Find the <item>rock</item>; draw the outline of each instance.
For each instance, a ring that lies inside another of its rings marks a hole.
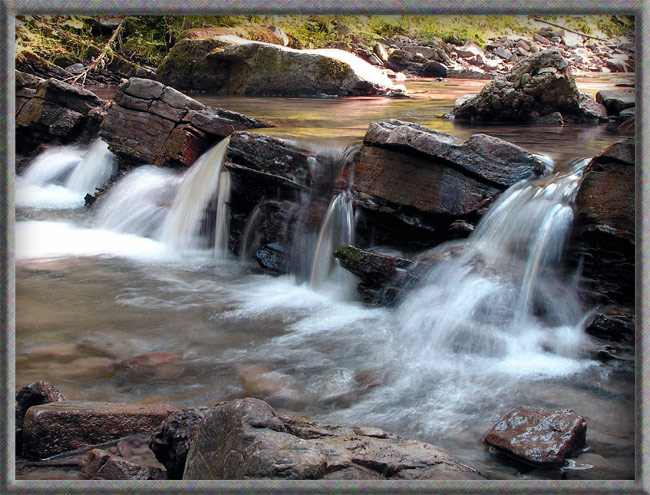
[[[141,463],[114,455],[104,450],[98,449],[93,449],[90,452],[82,470],[82,475],[84,479],[93,480],[162,480],[167,479],[165,472],[159,468]]]
[[[493,76],[484,70],[478,67],[474,66],[469,66],[467,67],[461,67],[449,69],[447,77],[451,78],[470,79],[493,79]]]
[[[544,36],[538,33],[536,33],[533,35],[533,39],[539,43],[543,45],[549,45],[551,42]]]
[[[486,85],[476,98],[466,102],[454,110],[453,114],[457,120],[517,122],[532,121],[540,117],[557,112],[561,113],[564,121],[597,123],[599,119],[594,116],[593,102],[587,104],[581,97],[567,61],[555,49],[535,54],[518,62],[506,76],[490,82]],[[588,105],[588,110],[582,107]]]
[[[188,455],[183,479],[350,479],[483,479],[479,473],[461,463],[442,450],[432,445],[402,438],[375,428],[329,426],[293,416],[280,416],[265,402],[255,399],[243,399],[217,405],[200,424]]]
[[[263,246],[258,249],[255,254],[255,258],[261,268],[265,273],[276,276],[285,274],[290,272],[289,261],[289,254],[283,246],[277,243],[271,243]]]
[[[620,59],[616,58],[606,58],[604,61],[607,68],[614,72],[628,72],[627,67],[624,61]]]
[[[602,122],[606,122],[608,119],[607,111],[605,107],[601,104],[593,100],[586,95],[581,93],[580,100],[580,107],[585,117],[591,120]]]
[[[436,61],[430,61],[425,65],[423,70],[422,75],[426,77],[447,77],[448,73],[448,70],[446,66]]]
[[[213,88],[220,93],[229,95],[302,96],[318,97],[322,95],[339,96],[384,95],[392,85],[389,79],[377,68],[348,52],[335,49],[313,50],[300,50],[263,43],[249,41],[233,36],[220,36],[219,40],[226,42],[229,46],[217,48],[207,55],[206,59],[226,63],[226,80],[220,88]]]
[[[154,377],[168,380],[176,378],[184,373],[185,367],[182,360],[183,356],[180,352],[163,352],[159,353],[150,353],[136,356],[123,361],[120,365],[130,371],[133,375],[143,377]]]
[[[16,82],[16,152],[21,153],[29,153],[43,143],[66,144],[78,141],[88,142],[95,137],[99,127],[97,119],[89,114],[101,107],[103,102],[94,93],[55,79],[44,80],[17,71]]]
[[[562,126],[564,123],[562,116],[559,112],[554,112],[554,113],[546,115],[542,117],[538,117],[534,122],[538,125],[557,125]]]
[[[404,248],[431,247],[437,243],[450,239],[449,224],[459,219],[475,222],[489,203],[502,191],[520,179],[544,173],[544,166],[542,162],[521,148],[491,136],[476,134],[465,142],[451,136],[424,128],[415,124],[393,120],[370,124],[359,154],[354,163],[354,181],[352,188],[355,206],[364,212],[369,228],[360,223],[358,230],[360,240],[374,238],[376,242]]]
[[[400,72],[408,68],[413,61],[414,54],[408,51],[399,49],[392,52],[386,64],[389,68],[396,72]]]
[[[601,104],[606,108],[609,115],[617,115],[624,110],[635,106],[635,92],[609,91],[599,91],[596,95],[596,101]]]
[[[633,306],[635,298],[635,150],[634,139],[629,139],[612,145],[591,160],[586,171],[576,198],[577,218],[574,224],[572,253],[576,263],[582,262],[583,287],[590,291],[590,299],[607,304],[620,304]]]
[[[373,49],[374,54],[375,54],[382,63],[386,63],[388,61],[389,57],[388,52],[386,47],[383,43],[379,42],[377,43],[376,43]]]
[[[453,50],[457,53],[459,57],[463,58],[467,58],[478,57],[485,64],[485,53],[475,42],[469,41],[461,47],[454,47]]]
[[[508,50],[502,47],[498,47],[494,50],[494,54],[503,59],[507,61],[512,57],[512,53]]]
[[[100,136],[109,144],[109,148],[116,154],[124,166],[143,164],[152,164],[170,166],[189,166],[211,145],[235,131],[271,125],[230,111],[208,107],[159,82],[147,79],[133,78],[120,86],[114,98],[114,103],[107,112],[100,129]]]
[[[621,124],[627,121],[627,120],[635,118],[635,107],[631,107],[623,110],[619,113],[617,121],[620,125]]]
[[[170,415],[152,435],[148,445],[160,463],[165,466],[168,479],[182,479],[188,451],[199,424],[211,408],[205,407],[196,407],[179,411]]]
[[[536,465],[561,466],[566,458],[579,453],[586,444],[586,434],[587,426],[584,419],[571,410],[563,409],[546,409],[530,406],[518,406],[506,414],[487,434],[485,438],[486,443],[503,451],[508,454],[525,461]]]
[[[635,333],[635,313],[633,307],[615,306],[608,306],[592,313],[585,324],[585,332],[596,337],[612,341],[633,341]]]
[[[273,26],[267,26],[267,27],[275,36],[281,40],[283,46],[288,46],[289,44],[289,39],[286,33],[280,27],[271,25]]]
[[[16,395],[15,412],[16,448],[17,453],[22,453],[22,443],[23,423],[25,414],[30,407],[55,402],[65,401],[68,399],[49,383],[44,381],[39,381],[28,385],[19,390]]]
[[[364,250],[352,245],[339,247],[334,253],[334,257],[340,261],[341,266],[358,276],[364,282],[368,284],[377,285],[382,284],[389,281],[395,277],[399,270],[407,269],[412,266],[412,262],[406,259],[383,255]]]
[[[156,430],[167,416],[177,409],[170,406],[164,407],[155,407],[99,402],[87,402],[66,401],[51,403],[32,407],[26,412],[23,428],[24,453],[26,457],[40,459],[102,443],[111,440],[138,433]]]

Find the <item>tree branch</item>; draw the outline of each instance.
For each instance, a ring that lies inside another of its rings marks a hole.
[[[606,42],[608,40],[600,38],[577,31],[567,28],[558,24],[557,24],[537,18],[534,18],[535,21],[542,23],[548,24],[552,26],[557,27],[569,32],[583,36],[587,38],[594,39],[600,41]]]

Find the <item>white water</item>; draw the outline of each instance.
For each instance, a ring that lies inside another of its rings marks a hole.
[[[109,151],[107,145],[102,140],[98,139],[86,150],[73,146],[56,147],[46,150],[35,159],[16,182],[16,206],[23,207],[57,209],[77,208],[83,206],[85,193],[95,193],[95,188],[103,186],[108,179],[116,170],[116,165],[113,154]]]
[[[201,233],[202,224],[206,210],[214,200],[220,189],[220,182],[223,163],[229,141],[227,137],[202,155],[184,175],[180,188],[162,224],[158,237],[161,241],[178,250],[182,251],[203,250],[209,247],[209,239]],[[217,227],[217,231],[223,232],[223,227]]]
[[[228,253],[228,247],[230,220],[230,210],[229,205],[231,186],[229,172],[224,170],[221,174],[219,185],[217,200],[217,206],[215,228],[214,250],[215,256],[219,259],[225,259]]]
[[[96,187],[101,187],[117,170],[117,165],[113,153],[109,151],[107,143],[100,139],[98,139],[93,142],[81,161],[74,169],[65,183],[65,187],[73,191],[80,193],[94,193]]]

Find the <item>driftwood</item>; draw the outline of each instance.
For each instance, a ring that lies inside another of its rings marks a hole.
[[[88,73],[96,69],[103,61],[122,28],[127,18],[124,18],[117,27],[116,27],[111,36],[98,56],[84,71],[76,76],[72,79],[71,84],[76,84],[79,79],[82,78],[81,86],[83,87],[85,83]]]
[[[564,30],[587,38],[594,39],[600,41],[606,42],[607,40],[590,35],[574,30],[568,28],[561,25],[557,24],[544,20],[538,18],[534,18],[535,21],[542,23],[548,24],[550,25]]]

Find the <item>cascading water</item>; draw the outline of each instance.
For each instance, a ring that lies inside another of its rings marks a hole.
[[[230,180],[230,173],[224,170],[221,173],[218,192],[214,244],[214,251],[217,258],[224,258],[228,251],[228,246],[230,226],[229,217],[230,219],[230,211],[229,204],[231,187]]]
[[[100,139],[96,139],[92,144],[79,163],[65,182],[65,187],[73,191],[81,193],[93,193],[96,187],[102,186],[117,170],[117,165],[114,159],[113,153],[109,151],[107,143]]]
[[[103,186],[106,182],[116,171],[117,166],[113,155],[108,149],[107,144],[100,139],[96,139],[87,151],[77,147],[66,146],[49,149],[40,154],[17,181],[16,196],[16,206],[52,208],[75,208],[83,205],[85,193],[94,193],[96,188]]]
[[[155,237],[168,211],[180,184],[181,175],[170,169],[148,165],[136,168],[113,185],[107,195],[100,199],[94,221],[94,225],[98,228],[148,237]]]
[[[442,246],[422,257],[442,261],[436,262],[421,286],[407,297],[400,309],[403,332],[418,343],[418,351],[433,355],[443,353],[472,353],[488,356],[508,356],[524,352],[534,353],[547,351],[573,358],[579,357],[581,334],[579,326],[583,313],[573,287],[561,278],[560,265],[564,243],[574,216],[572,204],[581,178],[580,171],[517,184],[501,196],[466,242]]]
[[[225,195],[225,188],[220,187],[220,181],[222,177],[222,169],[226,151],[230,140],[226,138],[202,155],[185,174],[177,194],[162,224],[158,237],[161,241],[176,249],[184,251],[189,250],[205,249],[210,247],[210,239],[201,233],[206,211],[210,204],[221,191]],[[227,227],[223,224],[227,219],[225,212],[225,203],[222,198],[222,215],[218,218],[222,223],[215,227],[215,236],[220,236],[226,243],[229,236],[222,234]],[[221,244],[215,251],[216,256],[222,256],[225,251],[221,249]]]

